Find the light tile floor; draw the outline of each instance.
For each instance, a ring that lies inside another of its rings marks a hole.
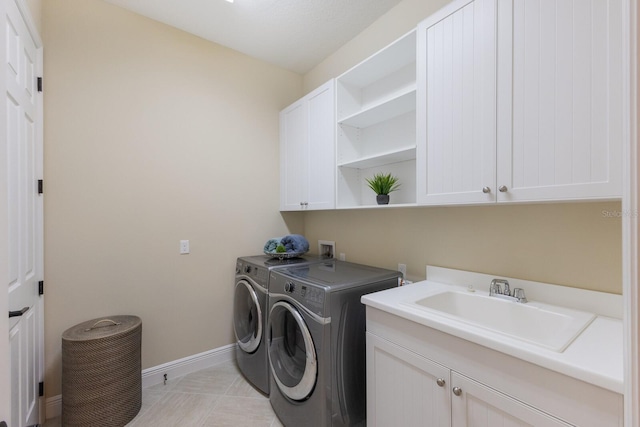
[[[283,427],[274,413],[267,397],[256,390],[243,378],[234,360],[184,376],[168,381],[166,385],[161,384],[148,387],[142,390],[142,406],[137,416],[126,427],[209,427],[220,426]],[[43,427],[61,427],[60,417],[48,420]]]

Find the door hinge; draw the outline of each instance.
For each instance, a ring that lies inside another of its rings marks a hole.
[[[43,90],[43,78],[41,77],[37,77],[37,90],[38,92],[42,92]]]
[[[37,181],[38,189],[38,194],[43,194],[43,180],[41,179]]]
[[[39,397],[43,397],[44,395],[44,384],[43,382],[39,382]]]
[[[44,293],[44,281],[39,281],[38,284],[38,293],[39,295],[43,295]]]

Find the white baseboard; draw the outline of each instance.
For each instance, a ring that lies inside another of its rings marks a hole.
[[[61,415],[62,405],[62,395],[57,395],[46,399],[45,408],[45,415],[46,419],[58,417]]]
[[[142,371],[142,386],[143,388],[164,382],[164,374],[167,374],[167,379],[177,378],[212,366],[223,362],[235,359],[235,352],[236,344],[232,344],[221,347],[160,365]]]
[[[161,383],[165,380],[164,375],[167,374],[167,379],[171,379],[183,376],[215,365],[224,362],[235,359],[235,352],[236,344],[232,344],[214,349],[143,370],[142,373],[142,388]],[[46,399],[45,409],[46,419],[54,418],[61,415],[62,407],[62,395],[57,395]]]

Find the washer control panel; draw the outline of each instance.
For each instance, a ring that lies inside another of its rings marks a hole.
[[[324,304],[325,300],[325,292],[324,288],[294,281],[286,277],[271,273],[270,280],[270,292],[277,300],[277,294],[284,294],[297,301],[318,315],[323,315]]]
[[[313,288],[315,287],[309,287],[302,285],[300,293],[302,298],[304,298],[307,302],[312,303],[315,305],[323,306],[322,305],[324,301],[324,297],[325,293],[323,289]]]
[[[269,272],[268,269],[250,264],[244,264],[241,262],[237,262],[236,267],[236,275],[244,275],[252,278],[258,282],[262,285],[266,287],[266,283],[268,279]]]

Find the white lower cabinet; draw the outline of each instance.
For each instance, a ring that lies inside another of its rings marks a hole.
[[[548,415],[536,409],[456,372],[451,373],[452,394],[451,415],[453,427],[516,427],[535,426],[546,427],[569,426],[571,425]]]
[[[449,369],[367,332],[367,426],[420,426],[447,427],[451,425],[451,415],[450,411],[451,399]]]
[[[487,385],[470,378],[367,331],[367,425],[382,427],[390,426],[469,427],[512,427],[529,426],[552,427],[571,425],[536,408],[513,398]]]

